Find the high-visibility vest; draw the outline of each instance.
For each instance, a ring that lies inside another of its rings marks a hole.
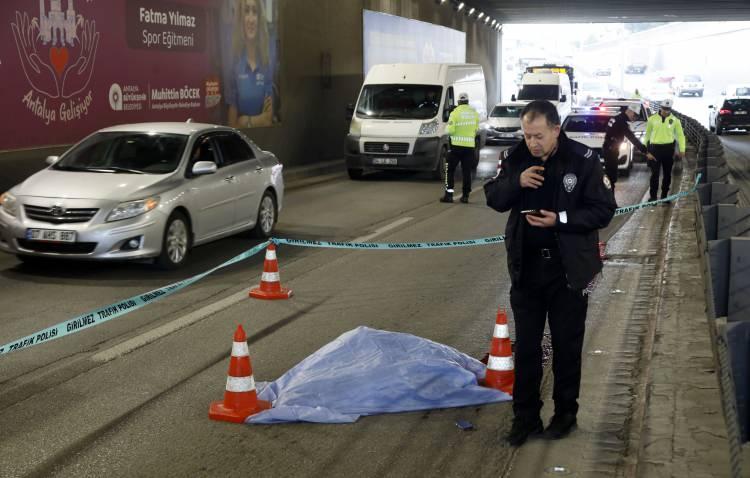
[[[453,146],[469,147],[471,148],[475,147],[475,137],[479,127],[479,115],[473,108],[466,104],[461,104],[452,111],[449,117],[447,128],[447,132],[449,135]]]
[[[653,144],[670,144],[677,141],[681,152],[685,152],[686,145],[684,134],[680,120],[671,114],[664,119],[657,113],[649,117],[644,140],[644,145]]]

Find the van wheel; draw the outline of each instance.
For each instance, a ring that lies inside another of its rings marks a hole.
[[[347,171],[350,178],[350,179],[355,180],[361,180],[363,176],[363,169],[348,168]]]
[[[185,263],[191,246],[191,233],[189,223],[186,217],[183,213],[176,211],[171,215],[167,221],[163,238],[162,243],[161,251],[155,262],[158,268],[168,270],[177,269]]]
[[[448,150],[447,146],[443,146],[440,151],[439,156],[435,170],[433,170],[432,175],[433,179],[444,180],[446,175],[447,159]]]

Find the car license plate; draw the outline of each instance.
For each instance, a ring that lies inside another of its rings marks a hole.
[[[26,239],[38,241],[57,242],[75,242],[76,238],[76,231],[41,229],[27,229],[26,234]]]
[[[505,138],[514,138],[514,134],[512,133],[502,133],[501,135],[500,133],[500,137]]]
[[[738,115],[746,115],[747,113],[747,111],[736,111],[735,114]]]
[[[374,158],[371,162],[375,165],[397,165],[397,158]]]

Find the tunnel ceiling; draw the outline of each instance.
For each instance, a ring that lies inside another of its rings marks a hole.
[[[750,20],[750,0],[613,0],[465,0],[467,8],[474,7],[503,23],[594,23],[624,22],[628,23],[653,22]]]

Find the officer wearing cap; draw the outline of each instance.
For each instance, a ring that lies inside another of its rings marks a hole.
[[[658,191],[660,170],[663,174],[661,190],[661,199],[666,198],[670,188],[673,163],[675,156],[684,159],[686,146],[684,134],[680,120],[672,114],[672,99],[667,99],[661,103],[659,112],[649,117],[645,135],[644,142],[655,159],[648,162],[651,170],[649,202],[656,200]],[[674,148],[676,142],[679,149]]]
[[[552,336],[554,384],[553,395],[555,412],[544,434],[551,439],[563,438],[576,426],[581,375],[581,358],[589,293],[595,276],[603,269],[597,246],[599,229],[606,227],[614,215],[616,207],[609,180],[603,173],[597,155],[586,146],[570,139],[561,131],[559,113],[550,101],[536,100],[526,105],[521,114],[524,140],[504,152],[498,175],[484,185],[488,206],[500,212],[510,211],[506,228],[505,242],[511,283],[510,299],[515,325],[515,378],[513,402],[514,420],[506,439],[511,446],[521,446],[528,437],[542,432],[540,387],[542,378],[542,340],[547,319]]]
[[[633,146],[646,155],[648,159],[653,160],[654,158],[630,129],[629,122],[635,120],[640,113],[641,105],[636,103],[632,103],[627,106],[622,108],[622,111],[617,115],[611,118],[608,122],[602,149],[604,158],[605,172],[611,183],[614,191],[618,176],[618,161],[624,139],[627,138]]]
[[[458,100],[458,106],[451,112],[446,130],[450,138],[451,147],[446,167],[445,184],[445,193],[440,202],[453,203],[454,181],[454,176],[457,165],[461,164],[463,180],[461,203],[467,203],[471,189],[471,173],[475,156],[475,142],[476,134],[479,128],[479,114],[468,104],[469,98],[467,93],[460,93]]]

